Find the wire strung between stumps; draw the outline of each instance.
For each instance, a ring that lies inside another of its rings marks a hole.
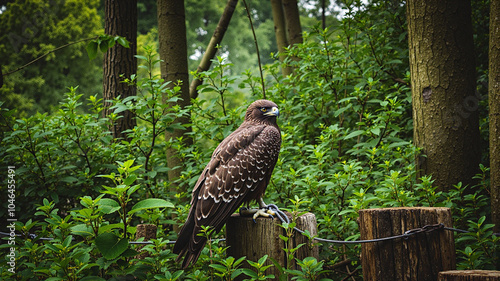
[[[445,230],[463,233],[470,233],[471,231],[464,230],[450,227],[446,227],[443,223],[437,223],[439,224],[427,225],[422,227],[409,230],[405,231],[403,234],[381,238],[366,240],[334,240],[315,237],[311,238],[317,241],[322,242],[340,244],[355,244],[372,243],[391,240],[400,239],[407,239],[411,236],[422,232],[428,233],[437,230]],[[290,224],[290,220],[287,215],[274,204],[268,204],[268,209],[275,212],[276,217],[283,223]],[[54,240],[54,238],[39,237],[35,234],[28,234],[29,239],[35,239],[47,241]],[[147,245],[154,243],[151,241],[129,241],[128,244],[141,245]],[[296,227],[292,228],[301,234],[305,235],[305,231],[302,230]],[[0,232],[0,235],[7,236],[12,236],[11,233]],[[168,241],[167,244],[175,244],[177,241]],[[218,239],[212,239],[218,241],[225,241],[225,238]],[[492,236],[500,236],[500,233],[493,233]],[[18,237],[23,236],[20,234],[14,234]]]

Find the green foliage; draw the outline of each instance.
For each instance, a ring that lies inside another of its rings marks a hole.
[[[262,280],[273,279],[277,276],[271,274],[267,275],[265,274],[265,270],[273,266],[271,265],[265,265],[265,263],[269,255],[265,255],[262,257],[256,262],[250,261],[252,260],[247,260],[247,262],[251,267],[255,268],[255,271],[248,268],[243,269],[243,273],[251,278],[249,279],[251,280]]]
[[[100,16],[97,11],[100,2],[96,0],[77,1],[71,0],[19,0],[7,2],[5,10],[0,14],[0,24],[2,31],[0,35],[0,62],[3,74],[11,72],[44,54],[66,44],[87,38],[91,38],[103,33]],[[0,91],[0,101],[4,101],[4,107],[17,110],[16,116],[25,116],[40,112],[48,112],[62,100],[64,91],[68,85],[80,85],[80,89],[88,96],[102,91],[102,61],[98,60],[90,61],[85,53],[85,44],[76,44],[52,53],[33,64],[19,71],[4,77],[4,84]]]
[[[320,278],[322,274],[326,273],[326,270],[323,270],[323,262],[318,262],[314,257],[308,257],[301,261],[297,260],[298,264],[302,270],[287,270],[290,274],[294,275],[291,280],[307,281],[306,280],[312,281],[313,280],[317,280],[324,281],[332,279]]]
[[[28,219],[34,212],[34,204],[41,203],[41,197],[49,198],[66,212],[77,205],[79,197],[86,196],[97,197],[102,186],[111,180],[112,176],[98,178],[98,175],[108,175],[117,168],[116,162],[135,159],[139,166],[141,188],[156,196],[164,194],[166,182],[162,181],[167,171],[164,153],[166,145],[173,145],[162,141],[164,131],[180,127],[173,120],[187,112],[176,107],[170,107],[162,100],[176,102],[179,88],[168,89],[163,81],[152,75],[140,80],[134,78],[123,80],[127,83],[136,83],[139,95],[123,100],[114,100],[112,107],[114,111],[109,118],[102,118],[102,100],[94,96],[89,96],[88,103],[91,113],[82,113],[81,94],[77,93],[78,88],[70,88],[65,100],[53,114],[36,114],[28,118],[19,119],[14,122],[8,115],[8,110],[3,108],[2,115],[8,130],[2,140],[2,147],[7,148],[0,152],[4,164],[12,163],[17,166],[16,176],[22,178],[25,188],[17,194],[18,201],[17,210],[21,220]],[[122,110],[131,110],[138,120],[138,126],[129,132],[127,141],[114,140],[109,131],[109,126]],[[152,56],[141,58],[148,62],[151,69],[158,61],[152,61]],[[131,194],[129,200],[136,202],[140,194]],[[4,218],[7,208],[2,208],[1,214]],[[19,212],[21,205],[26,212]]]
[[[200,2],[194,0],[190,0],[185,2],[186,12],[186,23],[188,47],[189,59],[189,70],[195,70],[201,60],[201,56],[209,42],[215,30],[226,5],[227,1],[212,0],[203,2],[203,9],[200,9]],[[224,39],[221,43],[221,47],[219,55],[227,58],[234,65],[230,70],[233,75],[240,73],[248,68],[257,69],[257,61],[255,45],[252,33],[249,25],[246,11],[242,2],[238,3],[231,19],[230,25],[226,31]],[[270,1],[264,1],[257,4],[249,3],[252,12],[254,25],[261,55],[261,59],[266,63],[272,62],[272,58],[267,55],[276,50],[277,46],[274,37],[274,24],[272,18],[272,11]]]
[[[457,244],[463,246],[458,250],[460,262],[456,265],[458,269],[484,269],[495,270],[495,263],[490,261],[498,261],[498,257],[494,257],[499,250],[500,236],[493,236],[493,229],[494,225],[485,223],[486,217],[482,216],[477,222],[470,220],[468,222],[470,232],[465,234],[457,239]]]
[[[101,35],[95,40],[93,40],[88,43],[86,49],[89,58],[92,60],[97,57],[97,54],[99,50],[103,53],[105,53],[108,49],[113,47],[117,42],[122,46],[126,48],[129,48],[129,43],[124,37],[120,36]]]
[[[60,210],[55,208],[55,203],[43,198],[43,204],[38,206],[35,215],[41,217],[42,221],[36,221],[28,220],[24,225],[21,221],[16,223],[16,230],[24,235],[15,240],[18,246],[18,259],[26,261],[17,265],[14,276],[18,280],[31,280],[35,278],[50,280],[79,280],[84,277],[93,276],[120,276],[124,274],[141,277],[145,270],[153,269],[160,273],[161,268],[155,267],[151,259],[140,261],[134,266],[127,266],[133,257],[138,254],[130,245],[127,236],[127,226],[131,221],[133,215],[145,209],[169,208],[173,207],[172,203],[162,199],[145,199],[140,201],[128,210],[127,205],[132,194],[138,190],[137,185],[132,185],[137,178],[136,172],[140,166],[132,166],[134,161],[130,160],[118,166],[119,175],[112,174],[103,176],[111,179],[118,185],[114,187],[105,187],[105,191],[95,199],[87,196],[80,199],[81,206],[64,217],[59,216]],[[159,257],[158,262],[162,261],[161,255],[168,255],[168,251],[162,250],[165,244],[160,240],[156,240],[145,250]],[[32,232],[35,228],[40,230],[37,237],[28,236],[27,232]],[[53,238],[48,241],[40,241],[40,236]],[[117,201],[111,198],[105,198],[106,195],[116,197]],[[123,230],[121,236],[116,233],[119,229]],[[133,232],[135,228],[129,226],[129,232]],[[112,214],[116,212],[121,214],[117,217]],[[100,271],[104,269],[107,273],[103,275]],[[75,235],[84,239],[76,238]]]

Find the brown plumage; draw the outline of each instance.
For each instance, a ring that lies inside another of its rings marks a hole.
[[[267,100],[257,100],[248,107],[244,121],[240,127],[223,140],[217,147],[213,153],[210,161],[200,176],[193,190],[190,211],[186,222],[180,232],[172,252],[179,254],[177,261],[186,255],[181,267],[185,268],[191,263],[196,262],[206,242],[206,238],[197,235],[202,230],[201,226],[209,226],[217,233],[223,226],[229,217],[244,203],[253,200],[260,200],[270,180],[271,175],[278,158],[281,142],[280,131],[276,121],[279,112],[276,104]]]

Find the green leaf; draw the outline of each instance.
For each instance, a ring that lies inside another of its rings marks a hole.
[[[101,52],[105,53],[109,48],[109,39],[108,39],[101,41],[99,44],[99,48],[101,51]]]
[[[107,280],[97,276],[85,276],[87,277],[83,277],[83,278],[79,280],[82,281],[103,281]]]
[[[133,174],[129,175],[123,182],[123,184],[127,185],[131,185],[133,182],[137,180],[137,175]]]
[[[109,49],[115,46],[116,42],[114,39],[110,38],[108,41],[108,49]]]
[[[147,61],[147,58],[145,56],[139,55],[135,55],[135,57],[141,60],[143,60]]]
[[[64,240],[62,244],[63,246],[63,247],[67,248],[71,245],[72,239],[73,238],[72,235],[68,235],[65,240]]]
[[[115,212],[120,209],[120,207],[119,203],[112,199],[108,198],[103,198],[99,200],[98,205],[102,206],[101,207],[101,211],[105,214],[110,214]]]
[[[254,271],[250,269],[246,268],[243,268],[242,271],[244,274],[252,278],[256,279],[258,278],[258,274]]]
[[[127,191],[127,195],[129,196],[139,189],[140,187],[139,183],[138,185],[131,186]]]
[[[362,130],[358,130],[354,131],[347,135],[344,139],[348,139],[359,136],[360,135],[364,133],[364,131]]]
[[[87,224],[78,224],[80,225],[76,225],[70,228],[71,229],[71,233],[76,234],[74,235],[87,236],[92,235],[92,229],[91,227],[86,225]]]
[[[52,244],[46,244],[45,247],[55,252],[59,252],[60,250],[59,248]]]
[[[68,176],[61,178],[62,183],[63,182],[70,183],[74,183],[78,181],[79,180],[75,177],[71,176]]]
[[[92,60],[97,57],[98,46],[97,42],[93,40],[94,41],[91,41],[87,44],[86,49],[88,55],[90,60]]]
[[[286,242],[290,239],[288,237],[281,235],[279,235],[279,238],[284,241]]]
[[[219,264],[210,264],[209,267],[211,267],[218,271],[223,272],[224,272],[228,269],[224,266]]]
[[[478,225],[482,225],[484,222],[486,218],[484,215],[483,217],[481,217],[478,221]]]
[[[128,213],[131,214],[141,210],[155,208],[174,208],[173,204],[163,199],[153,198],[149,198],[136,203]]]
[[[96,237],[95,242],[98,249],[106,259],[110,260],[114,259],[118,257],[127,250],[129,245],[128,243],[128,239],[124,238],[120,238],[112,233],[104,233]]]
[[[118,37],[117,40],[118,43],[122,46],[126,48],[130,48],[129,43],[124,37]]]
[[[126,169],[130,168],[133,164],[135,160],[133,159],[129,159],[131,160],[128,160],[121,165],[122,167]]]
[[[340,108],[334,112],[334,116],[337,117],[348,109],[352,107],[352,104],[348,103],[350,104],[348,104],[345,106]]]
[[[265,255],[261,257],[258,261],[259,264],[264,264],[266,261],[268,257],[268,255]]]
[[[123,229],[123,223],[114,223],[116,224],[102,225],[99,229],[99,233],[105,233],[113,230],[114,229]]]

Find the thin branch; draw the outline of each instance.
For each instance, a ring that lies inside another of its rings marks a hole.
[[[217,51],[217,46],[221,43],[225,33],[228,28],[231,19],[237,4],[238,0],[228,0],[228,1],[210,41],[196,71],[198,73],[206,71],[210,68],[212,61]],[[202,80],[195,76],[192,81],[189,88],[190,95],[192,99],[196,98],[198,96],[197,87],[202,84]]]
[[[263,98],[266,99],[265,86],[262,68],[259,51],[258,44],[255,32],[253,23],[251,17],[250,11],[246,2],[246,0],[243,0],[244,5],[247,12],[247,16],[249,20],[253,35],[256,48],[257,57],[258,61],[259,68],[261,79],[263,95]]]
[[[91,40],[97,39],[99,37],[97,36],[89,38],[79,40],[74,42],[71,42],[56,48],[35,59],[20,67],[14,70],[9,72],[2,75],[2,77],[5,76],[12,74],[23,69],[27,67],[50,54],[55,52],[66,47],[79,43]]]

